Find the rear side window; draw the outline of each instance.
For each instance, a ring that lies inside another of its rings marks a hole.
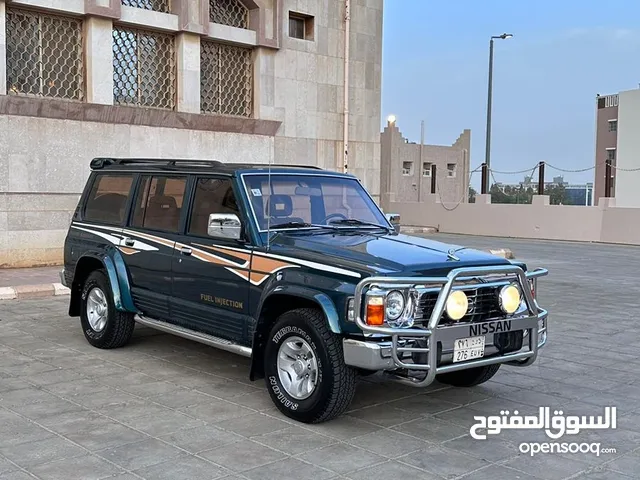
[[[178,233],[186,186],[186,177],[146,176],[142,180],[136,199],[132,226],[147,229]]]
[[[125,218],[127,201],[133,181],[133,175],[102,174],[96,177],[88,196],[83,216],[84,220],[117,225],[121,224]]]

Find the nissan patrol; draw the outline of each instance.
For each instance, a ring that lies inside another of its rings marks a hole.
[[[471,387],[491,379],[502,365],[531,366],[547,338],[547,313],[536,301],[536,279],[549,273],[545,269],[527,270],[527,265],[468,248],[401,234],[383,213],[356,177],[311,167],[231,164],[213,161],[95,158],[65,241],[62,282],[71,289],[69,315],[79,318],[86,340],[96,348],[110,349],[125,346],[137,323],[251,358],[249,379],[264,379],[273,402],[285,416],[308,424],[327,421],[343,413],[353,399],[357,376],[383,372],[389,379],[422,388],[436,381],[459,387]]]

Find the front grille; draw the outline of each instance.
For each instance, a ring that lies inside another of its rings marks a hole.
[[[459,321],[450,320],[445,311],[439,325],[444,325],[459,324],[465,322],[481,322],[504,316],[499,304],[498,293],[501,286],[488,286],[468,289],[464,289],[469,301],[469,309],[467,314]],[[438,291],[424,293],[420,296],[418,312],[417,318],[425,322],[429,319],[437,300],[439,293]]]

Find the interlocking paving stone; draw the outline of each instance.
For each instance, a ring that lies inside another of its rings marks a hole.
[[[43,480],[58,480],[81,479],[86,480],[93,479],[97,480],[102,479],[123,473],[122,469],[102,459],[92,455],[85,455],[73,458],[57,460],[31,468],[30,471]]]
[[[84,450],[65,439],[57,436],[53,436],[43,439],[25,443],[16,444],[4,447],[0,447],[0,453],[8,459],[22,467],[28,468],[62,458],[68,458],[78,456],[84,454]]]
[[[98,350],[86,343],[77,318],[67,317],[68,297],[0,302],[0,479],[108,478],[112,480],[155,479],[189,480],[202,478],[240,480],[301,478],[369,480],[396,478],[427,479],[565,479],[592,480],[637,478],[640,467],[640,357],[636,345],[640,342],[635,311],[637,305],[619,286],[628,285],[636,295],[635,278],[640,266],[640,248],[631,247],[436,235],[437,239],[484,248],[497,244],[510,248],[532,268],[545,265],[551,273],[539,282],[540,303],[550,309],[550,338],[535,364],[527,368],[503,367],[491,381],[473,388],[459,389],[437,383],[423,390],[392,383],[378,375],[361,378],[354,401],[345,415],[329,423],[302,426],[280,414],[271,401],[263,381],[248,381],[249,360],[146,328],[136,328],[133,342],[123,349]],[[542,405],[573,415],[601,415],[606,405],[618,407],[617,430],[586,430],[558,441],[599,442],[602,448],[615,447],[616,453],[594,455],[579,453],[525,455],[518,450],[522,442],[552,442],[543,431],[505,431],[479,441],[468,433],[476,415],[497,415],[503,409],[534,413]]]
[[[227,476],[230,471],[203,459],[188,455],[181,455],[168,461],[160,463],[134,471],[134,473],[142,477],[157,480],[174,480],[177,478],[182,478],[198,480],[212,480]]]
[[[200,456],[236,472],[241,472],[262,466],[272,462],[286,458],[286,454],[273,449],[250,440],[245,440],[240,442],[230,444],[210,450],[199,453]]]

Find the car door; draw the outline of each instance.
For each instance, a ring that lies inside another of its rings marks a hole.
[[[170,317],[169,300],[171,293],[171,263],[181,226],[181,217],[188,175],[158,174],[156,175],[141,175],[138,184],[130,219],[127,226],[122,232],[123,236],[120,246],[130,276],[131,290],[134,303],[143,314],[155,319],[167,321]]]
[[[239,343],[248,344],[249,319],[248,314],[249,271],[251,260],[251,250],[245,243],[226,237],[208,235],[209,214],[234,214],[242,218],[236,200],[233,183],[229,177],[217,176],[199,176],[194,178],[191,202],[184,235],[178,244],[172,262],[173,285],[171,303],[172,322],[193,330],[213,335]]]

